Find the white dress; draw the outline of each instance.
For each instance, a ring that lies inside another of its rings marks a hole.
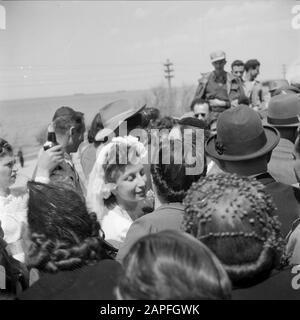
[[[113,209],[107,211],[103,217],[101,222],[101,227],[105,234],[105,240],[107,241],[115,247],[119,248],[122,243],[124,242],[128,231],[133,221],[129,215],[126,210],[122,209],[120,206],[116,205]]]
[[[11,195],[4,197],[0,196],[0,221],[1,227],[4,233],[4,240],[8,245],[8,250],[10,251],[14,258],[24,263],[24,254],[22,246],[22,234],[23,226],[27,224],[27,209],[28,195],[26,195],[15,197],[17,196]]]

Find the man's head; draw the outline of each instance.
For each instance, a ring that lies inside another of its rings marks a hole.
[[[244,63],[240,60],[235,60],[231,65],[232,74],[237,77],[241,79],[242,80],[244,72]]]
[[[261,173],[267,171],[267,164],[269,160],[271,152],[275,148],[279,141],[280,136],[278,132],[275,128],[267,126],[263,126],[258,114],[252,109],[246,106],[241,105],[233,109],[226,110],[219,116],[217,124],[217,134],[209,139],[206,144],[206,151],[208,155],[217,160],[223,171],[234,173],[247,176]]]
[[[212,63],[214,67],[216,72],[224,71],[224,69],[226,62],[226,54],[222,51],[215,51],[210,54],[210,58]]]
[[[254,80],[259,74],[260,70],[260,62],[258,60],[254,59],[249,59],[245,64],[245,70],[247,74],[250,79],[250,80]]]
[[[288,139],[294,144],[297,136],[297,130],[300,123],[299,119],[300,115],[300,98],[295,94],[281,94],[279,95],[273,96],[270,100],[268,107],[268,111],[267,120],[268,124],[273,126],[280,132],[281,138]]]
[[[193,111],[195,117],[201,120],[207,121],[210,113],[209,106],[208,102],[203,99],[199,98],[197,98],[193,100],[191,104],[191,111]]]
[[[53,123],[58,142],[64,147],[67,153],[72,153],[77,152],[78,148],[80,144],[84,139],[85,126],[83,113],[75,111],[69,107],[62,107],[57,109],[53,117]]]

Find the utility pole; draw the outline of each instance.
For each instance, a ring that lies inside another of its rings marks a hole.
[[[171,73],[175,70],[170,67],[173,66],[173,62],[172,64],[168,58],[166,62],[164,65],[167,68],[163,71],[165,71],[165,77],[168,81],[169,98],[168,109],[168,115],[171,115],[172,101],[172,94],[171,79],[175,76]]]
[[[283,64],[282,67],[282,71],[283,79],[286,79],[286,72],[287,72],[286,68],[286,64]]]

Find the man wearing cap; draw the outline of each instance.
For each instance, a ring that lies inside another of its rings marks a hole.
[[[276,128],[280,134],[280,139],[279,143],[273,151],[271,159],[268,165],[268,169],[270,173],[277,181],[292,185],[297,183],[296,177],[294,171],[295,158],[294,155],[294,146],[297,136],[298,127],[300,123],[299,121],[300,111],[300,98],[294,94],[280,94],[282,95],[277,95],[271,98],[268,108],[267,120],[267,124]]]
[[[79,194],[84,195],[77,170],[74,165],[71,155],[71,153],[76,153],[80,144],[84,138],[85,126],[83,113],[76,111],[69,107],[64,106],[57,109],[53,117],[52,121],[57,141],[61,148],[56,150],[57,147],[52,148],[53,150],[42,151],[39,158],[39,163],[43,162],[43,158],[51,157],[55,152],[57,157],[62,152],[63,154],[62,161],[59,161],[58,165],[51,171],[50,175],[40,171],[40,167],[37,168],[37,172],[33,175],[38,177],[38,181],[46,183],[56,183],[60,184],[63,183],[77,191]]]
[[[269,86],[269,90],[271,97],[282,94],[298,94],[300,93],[300,89],[295,86],[292,84],[290,85],[286,79],[277,79],[279,80],[274,80],[270,82]]]
[[[235,173],[242,176],[252,176],[265,185],[265,190],[272,196],[277,208],[277,213],[279,220],[282,224],[281,230],[283,235],[287,235],[293,224],[300,214],[300,189],[294,187],[277,181],[272,177],[268,171],[268,165],[273,149],[278,145],[280,137],[279,133],[275,128],[268,126],[263,126],[258,114],[252,108],[245,106],[239,106],[233,109],[227,110],[220,115],[217,124],[217,134],[208,140],[205,147],[207,154],[216,161],[218,165],[224,172]]]
[[[210,58],[215,70],[211,72],[204,74],[200,80],[195,94],[194,99],[199,98],[205,99],[209,104],[212,111],[212,115],[214,118],[218,118],[219,114],[225,110],[233,106],[236,106],[239,98],[243,93],[242,85],[240,79],[229,73],[224,70],[226,62],[226,54],[222,51],[217,51],[210,54]]]

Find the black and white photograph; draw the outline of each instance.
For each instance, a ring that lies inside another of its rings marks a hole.
[[[191,315],[199,317],[202,300],[300,300],[300,0],[110,1],[8,1],[0,1],[0,300],[98,300],[97,313],[100,317],[123,317]],[[132,300],[161,301],[155,304],[132,302]]]

